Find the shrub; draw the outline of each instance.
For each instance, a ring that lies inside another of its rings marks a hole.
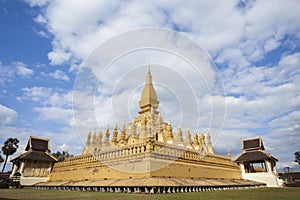
[[[8,184],[7,180],[3,179],[5,178],[0,177],[0,189],[5,189],[9,188],[9,184]]]

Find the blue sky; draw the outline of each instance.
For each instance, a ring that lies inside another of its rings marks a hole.
[[[149,2],[129,1],[124,2],[114,1],[58,1],[36,0],[16,1],[0,0],[0,15],[1,32],[0,37],[0,117],[1,121],[0,140],[1,145],[8,137],[16,137],[20,139],[20,148],[16,155],[22,152],[30,135],[50,138],[52,151],[68,150],[74,155],[80,154],[83,148],[82,143],[75,130],[72,107],[72,90],[80,64],[99,46],[112,37],[124,32],[143,27],[158,27],[176,30],[192,39],[207,50],[216,65],[225,88],[225,94],[226,115],[220,139],[215,147],[218,153],[226,155],[229,148],[235,157],[241,150],[241,139],[262,136],[267,151],[279,159],[278,168],[289,166],[296,170],[293,153],[300,150],[299,142],[300,136],[300,21],[298,1],[238,1],[234,0],[225,2],[215,1],[176,1],[153,1]],[[110,111],[103,107],[101,116],[109,116]],[[170,104],[163,109],[176,110],[176,104]],[[109,101],[110,95],[101,97],[104,103]],[[158,92],[159,99],[166,99],[163,92]],[[154,53],[147,61],[151,58],[164,60]],[[113,126],[116,121],[102,120]],[[95,129],[87,123],[82,125],[89,129]],[[206,99],[197,100],[205,105]],[[211,128],[212,136],[215,129]],[[146,64],[142,60],[140,65]],[[103,85],[103,90],[108,89]],[[208,125],[202,124],[202,128]],[[198,127],[187,127],[193,129]]]

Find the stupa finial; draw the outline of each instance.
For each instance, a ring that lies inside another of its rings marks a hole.
[[[139,102],[139,105],[141,109],[140,114],[147,112],[149,112],[151,108],[155,109],[158,107],[159,101],[158,101],[156,92],[152,83],[152,77],[150,69],[150,64],[148,64],[148,70],[146,78],[146,82],[142,93],[141,98]]]

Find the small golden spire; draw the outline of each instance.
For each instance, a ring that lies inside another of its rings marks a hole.
[[[93,135],[92,144],[94,146],[96,146],[97,140],[96,130]]]
[[[182,131],[179,123],[178,126],[176,134],[176,139],[175,137],[176,141],[176,144],[179,146],[184,146],[182,136]]]
[[[186,134],[186,138],[184,143],[186,148],[193,149],[192,143],[191,140],[191,135],[189,130],[187,127]]]
[[[194,130],[194,137],[193,142],[193,146],[195,150],[199,150],[199,141],[198,136],[196,130]]]
[[[101,150],[102,144],[102,138],[103,136],[102,131],[102,127],[101,127],[98,135],[97,142],[97,151],[99,152]]]
[[[228,147],[228,152],[227,157],[230,158],[231,158],[231,154],[229,149]]]
[[[100,127],[100,132],[99,130],[98,138],[101,138],[102,140],[103,135],[102,131],[102,127]]]
[[[207,142],[207,146],[209,153],[210,153],[214,154],[214,150],[211,142],[211,137],[208,131],[207,133],[207,137],[206,135]]]
[[[116,125],[113,132],[113,137],[111,142],[115,145],[117,145],[118,141],[117,142],[118,132],[118,128],[117,123]]]
[[[167,143],[169,144],[173,144],[173,129],[171,125],[170,121],[168,121],[167,128]]]
[[[128,143],[126,141],[126,130],[125,121],[124,119],[124,123],[121,130],[120,141],[120,143],[124,144]]]
[[[86,146],[90,146],[91,142],[91,132],[90,130],[87,137]]]
[[[181,132],[181,128],[179,123],[178,126],[177,130],[180,130]]]
[[[109,129],[109,125],[108,125],[106,130],[104,144],[105,146],[109,146],[109,142],[110,144],[109,140],[110,134]]]
[[[200,136],[200,144],[203,146],[205,146],[205,137],[203,133],[201,133]]]

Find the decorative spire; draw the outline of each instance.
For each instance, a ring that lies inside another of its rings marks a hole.
[[[140,130],[139,137],[139,141],[143,143],[143,142],[147,142],[148,135],[147,132],[148,134],[146,123],[147,125],[146,120],[144,117],[144,121],[142,123],[141,132]]]
[[[90,149],[91,145],[91,131],[89,131],[87,138],[86,145],[83,151],[82,155],[86,155],[92,153],[90,151],[91,147]]]
[[[156,137],[157,141],[165,143],[166,141],[166,140],[163,133],[162,124],[162,120],[161,122],[160,118],[158,118],[157,122],[158,120],[157,127],[157,139]]]
[[[96,147],[97,141],[97,139],[96,130],[93,135],[92,144],[93,148]]]
[[[205,141],[205,137],[203,133],[201,133],[199,137],[200,139],[199,151],[201,156],[205,156],[208,152],[207,145],[206,147]]]
[[[91,144],[91,130],[88,134],[86,143],[86,147],[89,147]]]
[[[173,144],[173,132],[172,134],[173,129],[169,120],[167,127],[167,143],[169,144]]]
[[[130,145],[131,144],[135,144],[138,140],[138,137],[136,131],[136,125],[133,123],[131,127],[131,137],[130,135],[131,140],[129,140]]]
[[[111,142],[115,145],[117,145],[118,141],[117,139],[118,137],[118,130],[117,123],[116,125],[113,132],[113,136]]]
[[[193,142],[193,146],[195,150],[199,150],[200,146],[199,148],[199,143],[198,136],[196,130],[194,130],[194,137]]]
[[[146,84],[148,84],[152,83],[152,77],[150,69],[150,64],[148,64],[148,71],[146,79]]]
[[[176,139],[175,143],[179,146],[184,146],[182,136],[182,131],[179,123],[178,126],[176,134]]]
[[[97,151],[99,152],[101,150],[102,144],[102,139],[103,135],[102,132],[102,128],[100,128],[100,129],[97,140]]]
[[[201,133],[200,136],[200,144],[203,148],[205,145],[205,137],[203,133]]]
[[[125,120],[124,123],[122,127],[120,138],[120,143],[124,144],[128,143],[126,141],[126,133]]]
[[[108,125],[105,135],[104,145],[107,146],[109,146],[109,142],[110,144],[109,140],[110,134],[109,130],[109,126]]]
[[[211,143],[211,138],[209,133],[208,132],[206,137],[207,139],[207,146],[208,152],[214,154],[214,150]]]
[[[186,138],[185,143],[184,143],[186,148],[193,149],[193,146],[191,144],[191,135],[189,129],[187,129],[186,134]]]
[[[229,149],[228,147],[228,152],[227,156],[230,160],[231,158],[231,154]]]
[[[141,114],[147,112],[149,112],[151,108],[156,109],[158,106],[159,102],[157,98],[157,95],[152,83],[152,77],[150,69],[150,65],[148,65],[148,72],[146,78],[146,83],[143,90],[140,101],[139,100],[139,105],[141,109],[142,110],[138,113]]]
[[[92,144],[91,150],[92,152],[90,153],[96,153],[97,149],[97,139],[96,130],[93,135]]]

